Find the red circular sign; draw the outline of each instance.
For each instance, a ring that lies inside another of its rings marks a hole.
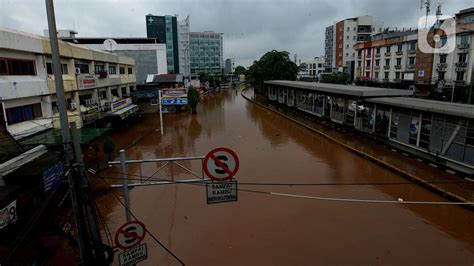
[[[146,232],[145,226],[142,222],[136,221],[132,221],[127,223],[126,223],[120,227],[117,231],[115,235],[115,242],[118,247],[124,250],[129,249],[139,244],[144,239]]]
[[[203,168],[206,174],[211,180],[216,181],[224,181],[231,180],[236,174],[239,168],[239,160],[237,154],[233,151],[227,148],[217,148],[210,151],[205,157],[203,164]]]

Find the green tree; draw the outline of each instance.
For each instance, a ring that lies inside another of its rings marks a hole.
[[[199,76],[200,82],[204,83],[205,82],[209,81],[209,74],[205,72],[201,72],[200,74],[199,72]]]
[[[347,73],[343,72],[338,72],[340,73],[333,73],[329,75],[326,75],[322,76],[322,78],[321,82],[326,83],[340,84],[344,84],[345,85],[349,83],[349,76]]]
[[[195,114],[197,113],[197,106],[200,100],[200,96],[199,92],[196,88],[192,87],[189,87],[188,92],[188,103],[192,110],[192,113]]]
[[[246,79],[248,81],[253,85],[257,92],[265,94],[266,92],[264,82],[268,80],[296,80],[299,69],[295,63],[291,61],[289,57],[289,53],[285,51],[279,51],[273,50],[263,55],[259,60],[253,62],[253,64],[249,67]]]
[[[235,76],[236,75],[240,75],[245,74],[246,70],[246,68],[240,65],[236,67],[234,71]]]

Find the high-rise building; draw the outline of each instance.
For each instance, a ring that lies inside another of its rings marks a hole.
[[[234,58],[229,58],[225,60],[225,65],[224,74],[231,74],[235,72],[235,62]]]
[[[190,73],[190,41],[189,36],[190,30],[190,26],[189,15],[182,21],[178,21],[178,43],[179,65],[179,73],[185,77],[189,77]]]
[[[353,70],[356,56],[354,46],[355,44],[369,40],[371,35],[382,32],[383,27],[383,23],[374,21],[373,17],[369,16],[360,16],[358,17],[350,18],[342,20],[327,28],[326,29],[326,41],[325,46],[326,60],[327,67],[340,71],[344,71],[353,75]]]
[[[149,14],[150,15],[146,15],[147,38],[157,38],[161,42],[166,44],[167,60],[168,73],[172,74],[176,74],[180,73],[179,64],[179,55],[178,32],[178,26],[177,17],[168,15],[164,16],[157,16]]]
[[[211,31],[207,31],[203,32],[190,32],[190,43],[191,75],[197,75],[202,72],[213,74],[221,74],[223,70],[224,66],[223,57],[223,33],[217,33]]]

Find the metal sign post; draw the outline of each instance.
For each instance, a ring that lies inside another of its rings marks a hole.
[[[122,150],[120,150],[120,162],[122,170],[123,178],[123,187],[124,193],[126,221],[129,222],[131,221],[130,206],[129,196],[128,185],[128,171],[127,169],[125,152],[122,148]]]
[[[160,126],[161,136],[165,135],[164,134],[163,118],[162,101],[162,92],[160,89],[158,95],[159,96],[159,100],[160,116]]]

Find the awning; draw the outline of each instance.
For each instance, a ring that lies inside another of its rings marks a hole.
[[[129,106],[114,112],[110,112],[106,113],[106,116],[120,116],[122,120],[123,119],[124,119],[130,115],[134,113],[138,110],[138,106],[133,104]]]
[[[24,145],[37,145],[41,144],[50,145],[62,145],[62,135],[60,129],[52,129],[33,136],[30,138],[20,140],[20,143]],[[110,130],[106,128],[81,128],[77,130],[79,139],[81,145],[86,145],[88,144],[108,131]]]

